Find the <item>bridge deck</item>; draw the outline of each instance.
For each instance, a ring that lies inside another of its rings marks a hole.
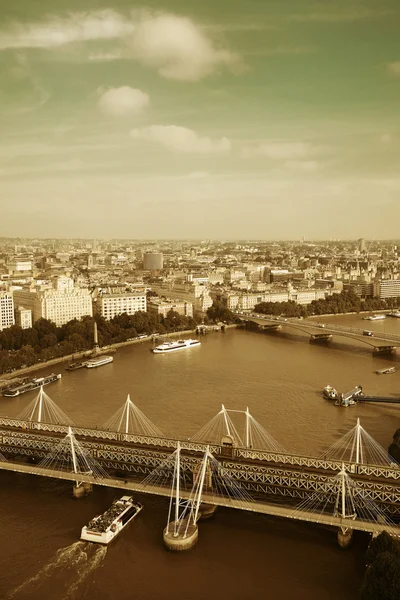
[[[216,496],[208,493],[203,493],[202,501],[208,504],[278,517],[310,522],[330,526],[348,528],[370,533],[379,533],[388,529],[392,534],[400,536],[400,527],[390,524],[370,522],[360,519],[346,519],[325,514],[321,514],[308,511],[297,511],[290,507],[281,506],[260,502],[251,502]],[[169,497],[171,493],[170,488],[161,486],[148,485],[130,480],[123,480],[116,478],[96,478],[90,475],[47,469],[33,465],[26,465],[0,461],[0,469],[13,472],[42,476],[76,482],[78,477],[79,482],[85,482],[97,485],[133,491],[139,493]],[[182,499],[189,499],[190,492],[182,490],[181,495]]]

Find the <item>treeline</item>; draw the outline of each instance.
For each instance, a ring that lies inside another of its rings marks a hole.
[[[372,539],[368,548],[366,557],[367,567],[360,593],[360,600],[396,600],[400,598],[400,542],[384,531],[378,536]]]
[[[91,317],[84,317],[79,321],[75,319],[60,327],[45,319],[40,319],[34,323],[33,328],[25,329],[15,325],[0,332],[0,374],[56,358],[91,349],[93,345],[94,321],[97,322],[99,345],[103,346],[126,341],[142,334],[165,333],[190,329],[195,329],[197,323],[195,319],[182,316],[171,310],[165,318],[145,312],[138,312],[133,315],[121,314],[108,321],[99,316]]]
[[[289,317],[308,317],[314,315],[339,314],[350,312],[372,311],[396,308],[400,306],[400,298],[391,298],[384,300],[377,298],[362,299],[356,295],[354,291],[350,290],[335,294],[324,299],[314,300],[309,305],[300,305],[293,301],[271,303],[273,302],[263,302],[258,304],[254,307],[254,311],[258,313]]]
[[[396,462],[400,464],[400,429],[397,429],[394,434],[393,436],[393,440],[388,449],[388,452],[391,457],[396,460]]]
[[[216,322],[233,323],[239,323],[240,321],[236,315],[224,305],[218,301],[214,301],[211,307],[207,309],[206,313],[208,321]]]

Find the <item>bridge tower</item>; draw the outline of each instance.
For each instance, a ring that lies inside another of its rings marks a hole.
[[[163,536],[164,542],[168,549],[175,551],[183,551],[191,549],[196,543],[198,539],[198,527],[197,522],[201,516],[201,500],[204,488],[207,486],[206,482],[208,467],[208,461],[211,456],[208,445],[199,468],[194,473],[194,481],[192,490],[187,501],[182,502],[180,498],[180,443],[175,454],[175,459],[173,479],[170,504],[167,527],[164,529]],[[174,500],[175,506],[174,515],[172,521],[172,506]],[[184,510],[180,513],[180,507]],[[211,472],[209,476],[211,479]]]
[[[334,516],[338,516],[343,520],[353,520],[357,518],[357,514],[354,501],[353,490],[350,484],[350,479],[345,470],[344,464],[342,464],[342,468],[338,475],[338,490],[334,510]],[[338,528],[338,542],[340,547],[344,549],[348,547],[352,541],[353,529],[344,525]]]

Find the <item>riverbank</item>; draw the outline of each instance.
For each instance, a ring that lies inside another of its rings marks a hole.
[[[19,369],[12,372],[0,375],[0,390],[7,385],[24,375],[38,370],[62,363],[77,362],[82,359],[88,358],[93,355],[93,350],[86,350],[61,357],[60,357],[44,362],[39,362],[22,369]],[[115,351],[119,348],[145,342],[151,341],[160,337],[167,338],[181,337],[183,335],[193,334],[194,330],[186,330],[177,332],[173,332],[157,335],[152,334],[144,338],[135,338],[128,341],[116,343],[100,348],[98,354],[107,354],[107,351]],[[226,329],[238,326],[234,324],[232,325],[225,325]]]

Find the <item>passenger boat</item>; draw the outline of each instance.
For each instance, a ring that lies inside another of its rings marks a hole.
[[[94,368],[99,367],[112,362],[114,360],[112,356],[98,356],[100,357],[93,358],[87,361],[85,366],[88,368]]]
[[[391,317],[400,318],[400,311],[395,311],[388,313],[387,317],[388,316]]]
[[[143,507],[140,503],[134,501],[133,497],[127,496],[123,496],[119,499],[114,501],[110,508],[104,513],[93,518],[88,525],[83,527],[81,531],[81,540],[98,543],[105,545],[109,544],[131,521],[135,519]]]
[[[324,388],[323,392],[323,396],[327,399],[332,400],[338,400],[339,396],[339,395],[337,391],[333,386],[329,385],[328,385]]]
[[[61,374],[56,374],[52,373],[52,374],[42,377],[34,378],[27,383],[9,388],[3,392],[3,397],[15,397],[49,384],[58,380],[62,378]]]
[[[396,368],[394,367],[389,367],[385,368],[379,369],[374,372],[377,374],[391,374],[396,372]]]
[[[188,339],[184,340],[180,340],[171,342],[165,342],[158,346],[152,349],[152,353],[166,353],[181,350],[187,349],[196,346],[200,346],[201,342],[195,339]]]
[[[386,316],[385,314],[380,314],[378,315],[372,315],[365,317],[364,316],[364,320],[368,320],[372,321],[383,320],[387,317]]]

